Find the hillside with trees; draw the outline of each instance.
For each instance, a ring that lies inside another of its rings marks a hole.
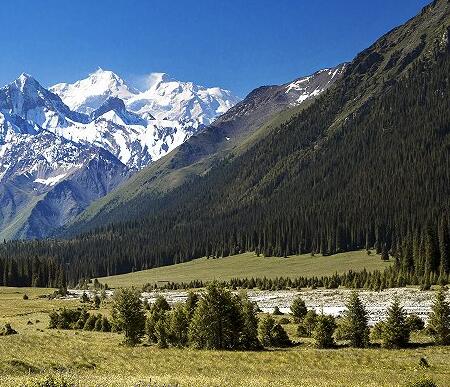
[[[220,257],[250,251],[263,255],[285,256],[308,252],[328,255],[356,249],[373,248],[387,260],[391,255],[396,262],[393,276],[403,278],[405,283],[424,283],[447,282],[450,269],[450,78],[450,12],[447,0],[438,0],[423,9],[419,15],[387,34],[361,53],[348,65],[342,78],[311,105],[277,127],[241,154],[230,154],[212,167],[207,174],[196,177],[165,195],[145,203],[139,210],[140,216],[132,221],[105,225],[68,240],[23,242],[19,241],[4,243],[0,249],[0,261],[5,273],[24,264],[11,262],[57,262],[55,267],[62,263],[69,281],[116,274],[187,261],[203,256]],[[25,277],[31,273],[24,267],[22,273]],[[137,209],[124,207],[123,211],[133,212]]]

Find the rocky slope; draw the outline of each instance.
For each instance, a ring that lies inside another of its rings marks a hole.
[[[158,159],[198,131],[238,100],[230,92],[217,88],[210,89],[161,77],[144,92],[140,92],[130,87],[115,74],[109,71],[99,70],[86,79],[72,84],[59,84],[48,90],[28,74],[23,74],[13,82],[0,89],[0,238],[30,238],[47,236],[55,229],[70,221],[93,201],[107,194],[137,171]],[[127,106],[135,106],[134,111]]]

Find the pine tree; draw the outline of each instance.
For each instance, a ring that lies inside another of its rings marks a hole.
[[[258,326],[257,309],[257,305],[249,300],[246,294],[242,294],[240,297],[240,303],[242,318],[242,329],[240,333],[240,348],[250,350],[260,349],[261,345],[258,339]]]
[[[429,332],[434,338],[435,342],[440,345],[446,345],[450,344],[450,308],[449,304],[445,299],[445,292],[441,288],[437,293],[432,307],[432,311],[429,318],[427,328]]]
[[[367,347],[369,344],[369,333],[367,313],[356,291],[351,294],[346,306],[347,308],[344,314],[341,328],[343,333],[342,338],[350,341],[350,346],[360,348]]]
[[[312,333],[312,337],[314,338],[315,342],[315,346],[318,348],[330,348],[334,346],[335,342],[333,336],[334,332],[336,328],[336,323],[334,317],[330,315],[320,314],[322,315],[317,316],[317,320],[316,324]]]
[[[297,296],[294,300],[291,306],[291,313],[296,323],[300,323],[303,319],[307,313],[307,309],[304,301],[301,297]]]
[[[197,348],[214,349],[235,349],[239,347],[239,339],[242,326],[242,317],[235,297],[226,289],[215,282],[207,286],[207,290],[199,302],[189,326],[189,340],[192,345]]]
[[[178,303],[173,306],[172,311],[169,318],[169,339],[170,343],[174,346],[182,347],[187,345],[188,339],[188,328],[189,322],[186,309],[184,304]]]
[[[131,345],[135,345],[139,343],[144,334],[146,318],[140,298],[140,292],[133,288],[116,290],[113,298],[112,315],[113,322],[117,329],[124,332],[125,336],[125,343]]]
[[[388,316],[387,320],[382,324],[383,329],[382,334],[382,343],[383,347],[388,348],[402,348],[407,345],[409,341],[409,337],[410,333],[406,321],[406,314],[404,310],[400,305],[398,300],[396,298],[392,303],[387,312]]]

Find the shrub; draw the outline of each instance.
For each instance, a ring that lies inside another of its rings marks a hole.
[[[336,326],[335,320],[333,316],[329,315],[322,315],[324,314],[317,316],[317,320],[316,324],[312,333],[312,337],[314,338],[315,342],[315,346],[318,348],[332,348],[335,344],[333,336]]]
[[[382,321],[378,321],[372,328],[370,334],[371,339],[374,340],[381,340],[382,338],[384,327],[384,322]]]
[[[285,317],[283,317],[277,322],[282,325],[286,325],[290,323],[291,322],[289,318]]]
[[[168,346],[167,318],[165,314],[159,318],[155,325],[155,335],[157,344],[159,348],[167,348]]]
[[[94,302],[94,306],[97,310],[100,307],[101,301],[100,297],[96,294],[94,297],[93,302]]]
[[[437,384],[434,383],[433,380],[432,380],[428,378],[424,378],[413,382],[407,385],[409,387],[437,387]]]
[[[83,330],[88,331],[92,331],[96,328],[95,327],[97,320],[97,316],[90,314],[84,325]]]
[[[78,320],[82,314],[82,309],[69,309],[63,308],[60,312],[52,311],[49,315],[49,329],[74,329]]]
[[[270,315],[265,315],[260,321],[258,327],[258,331],[259,339],[262,345],[266,347],[286,347],[291,345],[291,342],[285,330],[281,325],[276,323],[275,319]]]
[[[89,298],[87,294],[85,294],[87,293],[83,291],[82,296],[81,294],[80,301],[83,303],[85,303],[89,302]]]
[[[412,314],[408,316],[406,320],[406,323],[410,332],[415,331],[420,331],[424,329],[425,325],[424,321],[417,315],[416,314]]]
[[[293,302],[290,309],[291,309],[291,313],[294,318],[295,323],[300,323],[303,319],[307,313],[307,309],[305,303],[303,299],[299,297],[296,297]]]
[[[11,335],[18,334],[18,332],[12,328],[10,324],[8,323],[6,323],[4,327],[0,332],[0,336],[6,336]]]
[[[280,311],[278,306],[275,306],[272,313],[274,315],[282,315],[284,314]]]
[[[410,334],[409,329],[406,323],[406,315],[404,309],[400,305],[396,298],[388,309],[388,316],[387,320],[383,323],[382,338],[382,346],[386,348],[400,348],[405,347],[408,343]]]
[[[104,332],[110,332],[111,330],[111,325],[109,321],[106,316],[103,316],[102,319],[101,331]]]
[[[192,318],[198,303],[199,299],[198,295],[195,293],[191,291],[189,291],[187,297],[187,301],[186,299],[185,305],[188,321],[190,322]]]
[[[292,345],[292,343],[288,335],[284,329],[280,324],[275,324],[272,329],[271,334],[271,346],[276,347],[288,347]]]
[[[136,289],[133,288],[129,289],[121,289],[114,294],[112,312],[113,322],[117,329],[123,331],[125,336],[125,343],[129,345],[134,345],[140,342],[145,330],[146,317],[145,316],[140,298],[140,294]]]
[[[252,350],[261,349],[261,344],[258,339],[258,328],[257,307],[256,303],[250,301],[246,294],[241,294],[239,301],[239,305],[241,312],[241,320],[242,324],[240,332],[239,343],[239,347],[243,349]]]
[[[23,387],[73,387],[78,386],[78,383],[71,381],[66,377],[62,375],[55,374],[46,375],[42,376],[35,380],[27,382]]]
[[[158,312],[163,312],[168,311],[170,310],[170,306],[167,301],[162,295],[158,295],[158,296],[155,301],[151,306],[150,311],[153,312],[157,311]]]
[[[102,315],[98,315],[96,319],[94,330],[99,332],[102,331],[102,319],[103,321]]]

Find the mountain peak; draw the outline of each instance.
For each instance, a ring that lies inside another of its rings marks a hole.
[[[173,80],[167,73],[161,72],[154,72],[149,75],[148,79],[148,83],[147,85],[148,89],[154,88],[155,87],[161,83],[166,82]]]
[[[26,88],[33,87],[33,89],[37,89],[42,87],[37,80],[30,75],[24,72],[20,74],[20,75],[16,80],[12,82],[12,85],[15,85],[22,93]]]

